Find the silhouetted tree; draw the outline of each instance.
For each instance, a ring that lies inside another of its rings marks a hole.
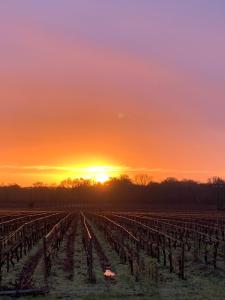
[[[141,186],[146,186],[152,181],[152,177],[150,175],[146,174],[139,174],[135,175],[134,179],[134,183]]]

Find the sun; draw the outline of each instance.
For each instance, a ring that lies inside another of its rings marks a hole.
[[[109,175],[102,173],[98,174],[97,173],[94,177],[95,181],[98,183],[104,183],[109,180]]]
[[[93,167],[88,167],[86,170],[87,176],[93,179],[95,182],[100,183],[104,183],[109,180],[110,176],[110,168],[106,166],[91,166]]]
[[[120,175],[121,171],[121,167],[119,166],[94,164],[95,165],[80,165],[69,167],[62,167],[63,170],[67,170],[67,174],[62,174],[59,180],[63,180],[63,178],[72,178],[89,180],[92,184],[97,184],[95,183],[103,184],[110,180],[110,178],[118,177]]]

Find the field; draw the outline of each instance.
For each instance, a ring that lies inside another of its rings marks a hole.
[[[114,212],[92,211],[59,212],[53,211],[6,212],[0,211],[0,232],[1,236],[0,253],[1,264],[0,277],[0,299],[9,299],[13,296],[20,296],[20,299],[40,299],[148,299],[221,299],[225,298],[225,214],[217,212],[186,213],[176,212]]]

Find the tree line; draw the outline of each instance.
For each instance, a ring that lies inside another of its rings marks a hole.
[[[225,209],[225,181],[218,177],[213,177],[203,184],[192,180],[178,180],[175,178],[168,178],[161,182],[154,182],[148,174],[141,174],[132,179],[126,175],[116,178],[112,178],[103,184],[82,178],[78,179],[73,179],[69,178],[62,181],[60,184],[49,186],[41,182],[36,182],[30,187],[22,187],[16,184],[12,185],[4,185],[0,186],[0,208],[5,209],[9,208],[22,209],[72,209],[79,208],[110,209],[135,209],[139,210],[148,209],[212,209]]]

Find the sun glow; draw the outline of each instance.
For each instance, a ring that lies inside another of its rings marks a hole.
[[[104,165],[99,164],[97,165],[92,164],[94,165],[89,165],[63,166],[47,167],[43,166],[43,170],[48,170],[48,168],[51,172],[55,171],[56,174],[54,175],[55,181],[60,182],[68,178],[73,179],[81,179],[90,180],[93,184],[96,183],[102,183],[102,184],[106,182],[111,178],[120,176],[123,173],[127,171],[127,168],[123,166]]]
[[[113,176],[113,167],[105,166],[94,166],[86,168],[86,178],[91,179],[96,182],[99,183],[104,183],[109,180],[110,177]]]
[[[95,176],[95,178],[96,182],[100,183],[104,183],[109,180],[110,177],[106,174],[99,174]]]

